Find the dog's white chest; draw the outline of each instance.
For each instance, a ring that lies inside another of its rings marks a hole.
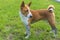
[[[20,13],[20,17],[22,21],[25,25],[28,25],[28,19],[30,18],[25,17],[20,11],[19,15]]]

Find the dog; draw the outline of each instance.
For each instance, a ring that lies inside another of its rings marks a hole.
[[[33,23],[37,22],[37,21],[46,19],[50,25],[52,29],[52,31],[55,33],[53,34],[57,34],[57,29],[55,25],[55,16],[54,11],[55,7],[53,5],[49,5],[47,9],[34,10],[32,10],[30,9],[31,1],[30,3],[26,5],[23,0],[20,7],[19,15],[20,13],[20,17],[22,21],[26,28],[26,34],[25,38],[29,38],[30,34],[30,25]]]

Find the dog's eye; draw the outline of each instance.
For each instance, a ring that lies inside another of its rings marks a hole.
[[[25,11],[28,12],[28,10]]]

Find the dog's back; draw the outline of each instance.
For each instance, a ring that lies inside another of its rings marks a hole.
[[[50,6],[49,4],[48,9],[44,9],[36,10],[31,10],[32,16],[33,14],[32,20],[35,21],[43,19],[47,19],[52,16],[56,16],[54,14],[54,8],[51,4]]]

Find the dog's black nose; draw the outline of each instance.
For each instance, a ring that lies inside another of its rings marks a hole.
[[[29,17],[32,18],[32,16]]]

